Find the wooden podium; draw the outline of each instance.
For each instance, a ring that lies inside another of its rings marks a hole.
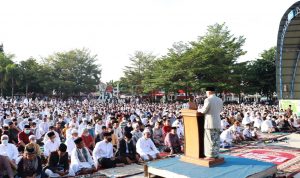
[[[196,110],[188,109],[182,109],[181,111],[184,121],[184,132],[185,140],[184,138],[185,143],[184,148],[184,156],[181,157],[181,161],[208,167],[211,167],[215,165],[220,164],[224,162],[224,158],[220,158],[211,160],[203,159],[205,158],[204,151],[204,115],[203,115]]]

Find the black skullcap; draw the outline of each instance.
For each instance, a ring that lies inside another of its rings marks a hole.
[[[125,132],[125,137],[129,139],[133,138],[132,137],[132,134],[129,132]]]
[[[8,121],[8,124],[9,126],[14,124],[13,123],[11,120],[9,123]]]
[[[31,117],[30,119],[29,117],[28,121],[32,121]]]
[[[111,136],[112,133],[110,132],[104,132],[103,134],[104,138],[106,136]]]
[[[215,91],[215,88],[213,87],[206,87],[206,91]]]
[[[78,144],[82,142],[82,138],[80,137],[79,137],[75,139],[74,142],[76,144]]]
[[[30,125],[25,125],[24,128],[30,128]]]
[[[48,132],[47,135],[49,138],[55,135],[55,133],[51,131],[52,132]]]
[[[59,150],[62,152],[66,152],[67,148],[67,146],[63,143],[62,142],[59,146]]]
[[[31,154],[35,152],[35,151],[34,147],[28,146],[26,146],[25,149],[26,152],[31,153]]]
[[[13,119],[11,120],[13,121],[17,121],[17,119],[15,118]]]

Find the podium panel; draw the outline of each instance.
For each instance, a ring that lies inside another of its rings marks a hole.
[[[205,120],[203,115],[196,110],[186,109],[182,109],[181,111],[184,121],[184,135],[185,137],[184,154],[181,158],[182,161],[200,165],[203,166],[210,167],[224,162],[224,158],[220,158],[213,160],[207,160],[202,158],[205,158],[204,151],[204,124]]]

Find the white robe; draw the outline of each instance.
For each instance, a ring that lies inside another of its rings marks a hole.
[[[18,149],[17,148],[14,144],[8,143],[7,145],[1,144],[0,145],[0,155],[6,156],[11,160],[17,161],[17,159],[19,155]]]
[[[68,153],[72,153],[73,149],[77,146],[76,145],[74,141],[75,139],[72,137],[69,138],[68,137],[65,143],[67,147],[67,151]]]
[[[231,145],[233,140],[233,133],[231,129],[227,129],[223,131],[220,136],[221,145],[226,146],[225,143],[225,142],[229,145]]]
[[[145,160],[149,160],[148,154],[149,155],[154,158],[156,158],[156,154],[159,153],[159,152],[153,142],[149,137],[149,139],[145,139],[145,137],[141,137],[137,142],[136,144],[137,154],[138,152],[140,156]]]
[[[86,149],[87,155],[88,155],[88,159],[87,162],[80,162],[78,156],[77,149],[73,149],[71,155],[71,159],[70,170],[71,168],[74,173],[75,173],[79,171],[83,168],[92,168],[93,165],[94,167],[94,162],[92,158],[92,157],[87,149],[88,148],[84,148],[82,149]]]
[[[61,143],[56,141],[56,139],[53,143],[51,140],[49,140],[45,143],[44,148],[44,154],[47,158],[49,156],[51,152],[58,150],[58,148],[60,144]]]

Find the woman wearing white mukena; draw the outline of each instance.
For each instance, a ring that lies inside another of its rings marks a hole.
[[[205,129],[204,140],[204,153],[206,157],[205,159],[211,159],[218,158],[219,154],[220,142],[220,137],[221,121],[220,114],[223,108],[223,102],[220,98],[215,95],[215,88],[213,87],[207,87],[206,89],[206,93],[207,97],[204,102],[204,106],[202,108],[198,109],[198,113],[199,112],[206,115],[203,117],[205,118],[204,129]]]

